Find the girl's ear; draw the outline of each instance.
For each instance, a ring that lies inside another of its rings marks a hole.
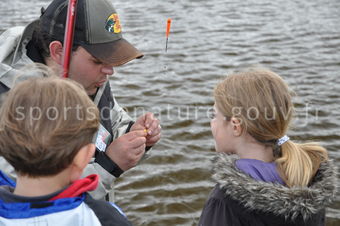
[[[52,41],[49,46],[50,54],[51,59],[55,62],[60,65],[62,65],[63,48],[63,46],[61,42],[59,41]]]
[[[78,152],[74,158],[71,164],[72,169],[71,176],[71,181],[73,181],[78,180],[81,176],[84,169],[89,162],[93,156],[95,152],[95,145],[91,143],[90,144],[84,145]]]
[[[232,125],[233,133],[234,136],[238,136],[237,137],[242,135],[241,119],[240,119],[233,117],[232,117],[230,121]]]

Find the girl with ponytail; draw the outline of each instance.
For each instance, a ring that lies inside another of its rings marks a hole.
[[[220,226],[225,225],[242,226],[289,225],[304,226],[325,225],[325,207],[334,199],[336,188],[336,179],[335,170],[328,156],[326,149],[315,143],[298,144],[292,141],[287,134],[294,110],[289,89],[287,85],[280,76],[266,69],[255,69],[230,75],[216,86],[214,93],[215,102],[213,116],[211,122],[211,128],[215,143],[216,150],[219,154],[213,161],[213,179],[217,183],[210,195],[201,215],[199,226]]]

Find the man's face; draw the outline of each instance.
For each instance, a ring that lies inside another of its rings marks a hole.
[[[74,80],[83,85],[88,95],[92,95],[96,93],[97,88],[103,85],[107,81],[108,77],[114,73],[113,66],[111,65],[105,64],[95,58],[88,52],[83,48],[79,46],[76,51],[73,52],[70,64],[69,74],[69,78]]]

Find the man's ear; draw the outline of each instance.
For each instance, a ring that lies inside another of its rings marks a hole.
[[[240,119],[233,117],[230,119],[231,125],[232,123],[233,132],[234,136],[238,136],[237,137],[242,135],[242,132],[241,119]]]
[[[57,63],[57,64],[62,65],[63,48],[63,46],[61,42],[59,41],[52,41],[49,46],[50,54],[51,59]]]

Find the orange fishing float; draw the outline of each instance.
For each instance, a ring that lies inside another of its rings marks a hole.
[[[167,21],[166,36],[166,46],[165,50],[167,53],[168,40],[168,36],[169,38],[171,24],[172,20],[169,18]]]

